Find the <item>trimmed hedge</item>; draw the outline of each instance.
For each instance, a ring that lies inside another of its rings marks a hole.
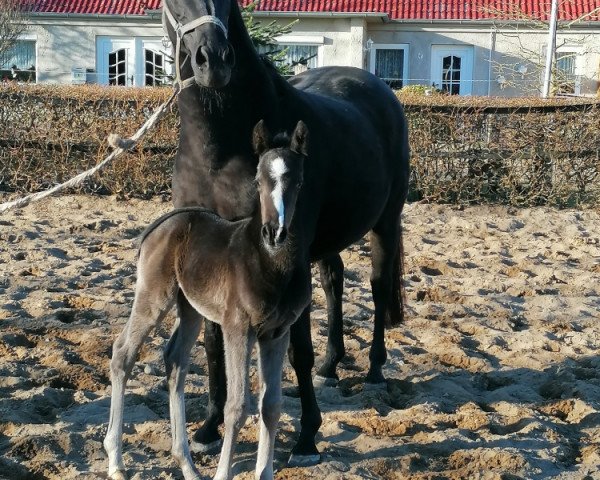
[[[566,99],[459,97],[436,95],[431,97],[397,93],[405,106],[409,127],[412,166],[411,199],[438,202],[471,203],[493,202],[517,205],[600,206],[600,103],[592,100]],[[63,181],[101,161],[110,152],[106,140],[109,133],[116,132],[123,136],[132,135],[159,104],[170,95],[169,88],[122,88],[90,86],[5,85],[0,94],[0,190],[22,193],[40,190]],[[122,156],[94,179],[81,187],[79,192],[94,192],[146,197],[158,194],[169,194],[172,165],[177,146],[178,116],[175,110],[159,123],[132,153]]]

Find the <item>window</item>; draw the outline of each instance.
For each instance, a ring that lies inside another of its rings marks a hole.
[[[278,46],[258,46],[258,53],[263,55],[278,52],[282,52],[282,56],[280,62],[284,65],[288,66],[290,72],[294,75],[319,66],[318,45],[311,45],[278,43]]]
[[[576,61],[578,56],[577,52],[571,51],[557,51],[556,56],[555,84],[556,94],[579,94],[580,80],[577,74],[576,65]]]
[[[461,68],[461,58],[457,56],[451,55],[442,58],[442,77],[441,90],[452,95],[458,95],[460,92]]]
[[[2,79],[26,81],[36,81],[36,44],[35,40],[22,39],[24,40],[18,40],[9,48],[0,55],[0,75]]]
[[[127,85],[127,56],[128,50],[123,48],[108,54],[108,81],[109,85],[119,85],[123,86]]]
[[[383,80],[393,89],[401,89],[406,83],[407,77],[408,55],[408,45],[402,44],[372,44],[370,52],[370,71]]]
[[[157,86],[169,83],[169,79],[165,69],[165,56],[162,52],[158,52],[149,48],[145,48],[144,51],[145,60],[144,69],[145,74],[144,81],[144,86]]]
[[[284,35],[276,38],[277,46],[257,46],[258,53],[262,55],[282,51],[281,63],[288,66],[293,75],[300,73],[309,69],[316,68],[322,65],[322,46],[326,40],[321,36]]]

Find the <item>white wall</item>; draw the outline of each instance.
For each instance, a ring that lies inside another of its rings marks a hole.
[[[431,85],[431,59],[432,45],[473,45],[473,95],[493,95],[510,96],[524,94],[535,94],[541,84],[540,70],[525,61],[519,40],[542,59],[547,32],[540,30],[521,30],[517,32],[512,28],[498,28],[495,34],[493,25],[475,25],[462,22],[439,24],[408,22],[383,22],[378,18],[330,16],[325,18],[301,17],[293,27],[292,35],[295,41],[301,41],[303,36],[310,39],[309,44],[319,39],[320,65],[349,65],[367,69],[369,56],[365,49],[368,38],[377,44],[409,44],[408,83]],[[33,20],[27,35],[37,38],[37,58],[38,82],[70,83],[72,67],[81,67],[97,70],[96,41],[97,36],[162,38],[163,33],[159,18],[154,20],[116,17],[108,18],[73,18],[65,19],[40,17]],[[579,60],[578,71],[582,78],[581,94],[594,94],[598,89],[598,72],[600,61],[600,26],[594,29],[586,28],[572,29],[565,33],[559,30],[558,44],[577,45],[584,56]],[[506,66],[513,67],[518,64],[527,64],[527,74],[513,76],[507,85],[501,86],[496,80],[500,74],[507,76]],[[278,24],[289,24],[294,18],[275,17]],[[259,22],[268,23],[275,18],[255,15]],[[511,81],[519,84],[514,88],[510,86]]]
[[[34,18],[26,34],[34,36],[37,41],[37,68],[38,82],[51,83],[71,83],[71,72],[73,67],[82,67],[97,70],[96,41],[97,36],[162,38],[163,32],[160,22],[147,23],[148,20],[140,21],[125,19],[102,20],[97,18],[87,19],[40,19]]]

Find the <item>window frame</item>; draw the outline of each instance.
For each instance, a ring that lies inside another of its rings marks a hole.
[[[555,55],[554,64],[556,69],[558,70],[558,54],[572,54],[574,61],[573,65],[574,69],[573,73],[574,77],[573,93],[562,93],[558,92],[558,82],[555,75],[552,82],[554,88],[556,88],[556,95],[574,95],[578,96],[581,95],[581,84],[583,64],[584,50],[582,46],[570,45],[562,45],[555,50]]]
[[[402,87],[407,85],[410,78],[409,73],[409,49],[410,45],[406,43],[397,43],[393,44],[385,43],[373,43],[370,48],[369,53],[369,71],[375,75],[376,69],[376,60],[377,50],[404,50],[402,72],[402,79],[397,79],[402,81]],[[379,76],[384,81],[386,80]]]
[[[23,33],[18,36],[16,40],[17,42],[21,41],[30,42],[34,42],[34,52],[35,70],[33,71],[34,75],[34,83],[38,83],[39,74],[38,65],[39,51],[39,47],[38,36],[35,34],[27,33]],[[2,69],[2,65],[0,65],[0,70],[5,71],[10,71],[10,66],[8,66],[8,69]],[[22,69],[18,71],[23,71]]]
[[[317,54],[316,58],[317,68],[323,66],[323,52],[325,41],[325,37],[320,35],[308,35],[286,34],[274,38],[278,46],[284,47],[291,46],[317,46]]]

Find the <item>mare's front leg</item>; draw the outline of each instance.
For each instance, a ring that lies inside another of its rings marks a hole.
[[[207,416],[202,426],[194,433],[191,444],[192,451],[206,453],[216,453],[221,445],[221,438],[218,428],[223,422],[223,412],[227,395],[223,338],[223,334],[220,325],[206,319],[205,326],[204,341],[208,366],[209,388],[209,394],[207,410]]]
[[[183,475],[186,480],[199,479],[200,475],[193,463],[190,453],[187,436],[184,393],[185,380],[189,367],[190,352],[197,339],[202,323],[202,318],[193,308],[180,290],[177,301],[178,313],[178,322],[165,349],[164,358],[168,382],[172,441],[172,454],[182,470]]]
[[[335,384],[339,378],[336,372],[337,365],[345,355],[344,341],[343,336],[343,320],[342,305],[344,265],[339,254],[335,254],[325,258],[319,262],[319,269],[322,286],[326,296],[327,306],[328,325],[327,348],[324,362],[317,372],[317,376],[324,378],[326,384]]]
[[[122,434],[125,388],[143,342],[154,327],[163,320],[165,316],[172,306],[175,295],[176,285],[152,288],[138,278],[135,297],[130,317],[125,327],[114,343],[110,369],[112,387],[109,425],[103,444],[108,456],[109,463],[108,476],[114,480],[123,480],[127,479],[126,471],[122,456]]]
[[[223,333],[228,394],[224,413],[225,433],[215,480],[229,480],[232,476],[232,465],[235,443],[240,430],[244,424],[248,414],[247,410],[250,393],[249,388],[249,372],[250,356],[255,339],[254,333],[250,331],[246,322],[234,317],[224,316],[232,324],[223,328]]]
[[[259,363],[261,382],[261,392],[259,408],[261,423],[255,477],[259,480],[269,480],[273,478],[274,447],[281,407],[281,381],[284,357],[289,343],[289,330],[277,339],[259,340]]]
[[[290,347],[288,351],[289,358],[297,377],[302,410],[301,421],[301,431],[298,441],[292,450],[288,465],[293,466],[307,466],[317,464],[320,460],[320,455],[315,444],[315,436],[321,424],[321,414],[316,400],[311,371],[314,364],[314,352],[311,338],[310,321],[310,304],[304,310],[297,321],[290,327]]]

